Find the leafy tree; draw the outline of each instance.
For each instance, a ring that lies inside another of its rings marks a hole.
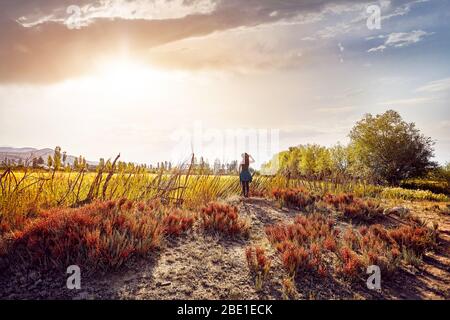
[[[105,161],[104,158],[100,158],[99,163],[97,167],[97,170],[103,169],[105,165]]]
[[[390,110],[383,114],[374,116],[368,114],[354,126],[350,133],[351,145],[355,153],[356,163],[357,166],[363,166],[368,169],[368,173],[378,181],[382,183],[386,182],[392,185],[396,185],[403,179],[419,176],[435,165],[431,160],[434,151],[433,147],[434,143],[430,138],[421,134],[414,124],[405,122],[397,112]]]
[[[54,153],[53,162],[54,167],[55,171],[59,169],[61,166],[61,161],[62,157],[61,152],[61,147],[57,146],[55,149]]]
[[[49,155],[47,160],[47,164],[50,169],[53,165],[53,159],[51,155]]]

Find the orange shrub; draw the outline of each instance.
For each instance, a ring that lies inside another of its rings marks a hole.
[[[232,236],[243,235],[248,235],[249,227],[248,222],[239,217],[239,215],[237,207],[226,204],[215,202],[211,202],[207,205],[201,209],[201,217],[202,227],[206,230],[210,230],[217,231],[224,234]]]
[[[260,189],[250,188],[249,192],[249,196],[252,197],[256,197],[263,198],[267,196],[267,191],[263,189]]]
[[[266,233],[270,242],[273,244],[281,256],[281,260],[285,268],[290,274],[294,274],[300,271],[318,272],[321,276],[325,274],[324,258],[326,248],[324,241],[330,242],[334,234],[333,229],[334,221],[316,213],[315,215],[306,216],[298,215],[292,225],[278,225],[266,227]],[[334,247],[328,243],[328,248]]]
[[[270,260],[266,257],[265,250],[260,247],[248,247],[246,250],[246,254],[247,264],[251,272],[258,273],[265,275],[269,272],[271,264]]]
[[[290,275],[296,274],[300,271],[316,273],[321,276],[325,276],[333,270],[348,279],[354,280],[365,274],[365,269],[370,265],[378,265],[386,276],[393,274],[398,268],[403,259],[406,263],[411,250],[419,257],[428,249],[433,248],[436,236],[433,230],[419,226],[403,226],[390,229],[378,224],[368,227],[364,226],[357,229],[348,228],[340,233],[334,226],[334,221],[319,214],[312,214],[308,216],[298,215],[295,219],[294,223],[289,225],[283,224],[266,227],[266,233],[269,240],[280,255],[281,262]]]
[[[168,235],[174,235],[176,236],[192,228],[194,221],[194,217],[192,213],[183,211],[178,209],[174,209],[174,210],[168,213],[163,219],[164,232]]]
[[[255,278],[255,284],[258,291],[262,288],[264,280],[266,279],[270,271],[271,263],[266,256],[264,249],[260,247],[248,247],[245,252],[246,254],[247,264],[251,273],[252,273]]]
[[[272,190],[272,196],[283,205],[292,208],[302,210],[306,210],[309,206],[314,205],[315,201],[320,198],[314,195],[313,195],[305,189],[303,188],[285,189],[281,189],[277,188],[277,189]]]
[[[164,233],[171,235],[176,235],[190,228],[193,223],[193,218],[187,213],[177,210],[167,212],[151,204],[137,203],[123,199],[119,201],[96,202],[76,209],[64,208],[57,208],[42,212],[40,217],[28,222],[22,231],[15,231],[7,246],[6,257],[12,266],[24,265],[30,267],[42,269],[58,268],[63,269],[72,264],[78,265],[88,273],[99,269],[117,268],[132,256],[145,254],[160,247],[160,242]]]
[[[344,218],[350,219],[358,221],[370,222],[374,219],[381,217],[383,214],[383,208],[374,202],[370,200],[366,201],[360,198],[356,198],[351,194],[342,194],[336,195],[326,194],[323,198],[324,202],[333,206],[335,210],[339,211],[343,214]]]
[[[344,247],[340,249],[339,254],[342,264],[337,270],[346,277],[353,279],[357,278],[363,271],[363,265],[357,255],[353,250],[348,247]]]
[[[425,227],[415,226],[403,226],[389,231],[389,236],[402,248],[414,251],[418,255],[422,255],[425,251],[434,247],[435,245],[436,238],[432,230]]]

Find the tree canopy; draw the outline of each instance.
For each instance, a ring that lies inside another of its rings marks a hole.
[[[354,126],[349,135],[351,140],[350,144],[354,149],[357,161],[363,166],[367,168],[370,175],[380,182],[386,182],[390,184],[397,184],[403,179],[420,176],[436,165],[431,160],[434,151],[432,138],[422,135],[413,123],[406,123],[396,111],[390,110],[382,114],[374,116],[368,114]]]
[[[264,165],[262,169],[276,167],[278,173],[290,178],[302,177],[329,178],[340,176],[363,178],[378,183],[395,185],[404,179],[420,176],[436,165],[431,159],[434,151],[433,147],[434,143],[430,138],[425,136],[416,128],[414,123],[406,123],[397,112],[390,110],[382,114],[374,116],[368,114],[355,124],[349,135],[350,139],[349,145],[345,146],[338,144],[332,147],[326,147],[314,144],[300,145],[278,154],[268,163]]]

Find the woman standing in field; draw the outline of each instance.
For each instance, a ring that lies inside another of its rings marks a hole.
[[[255,161],[252,157],[252,156],[246,153],[242,154],[242,160],[239,167],[240,169],[240,180],[242,187],[242,192],[244,197],[248,197],[249,195],[249,185],[252,180],[252,176],[249,170],[249,164],[255,162]]]

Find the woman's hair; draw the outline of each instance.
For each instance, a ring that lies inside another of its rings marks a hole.
[[[248,153],[244,153],[244,164],[248,167],[250,163],[249,158],[249,157]]]

